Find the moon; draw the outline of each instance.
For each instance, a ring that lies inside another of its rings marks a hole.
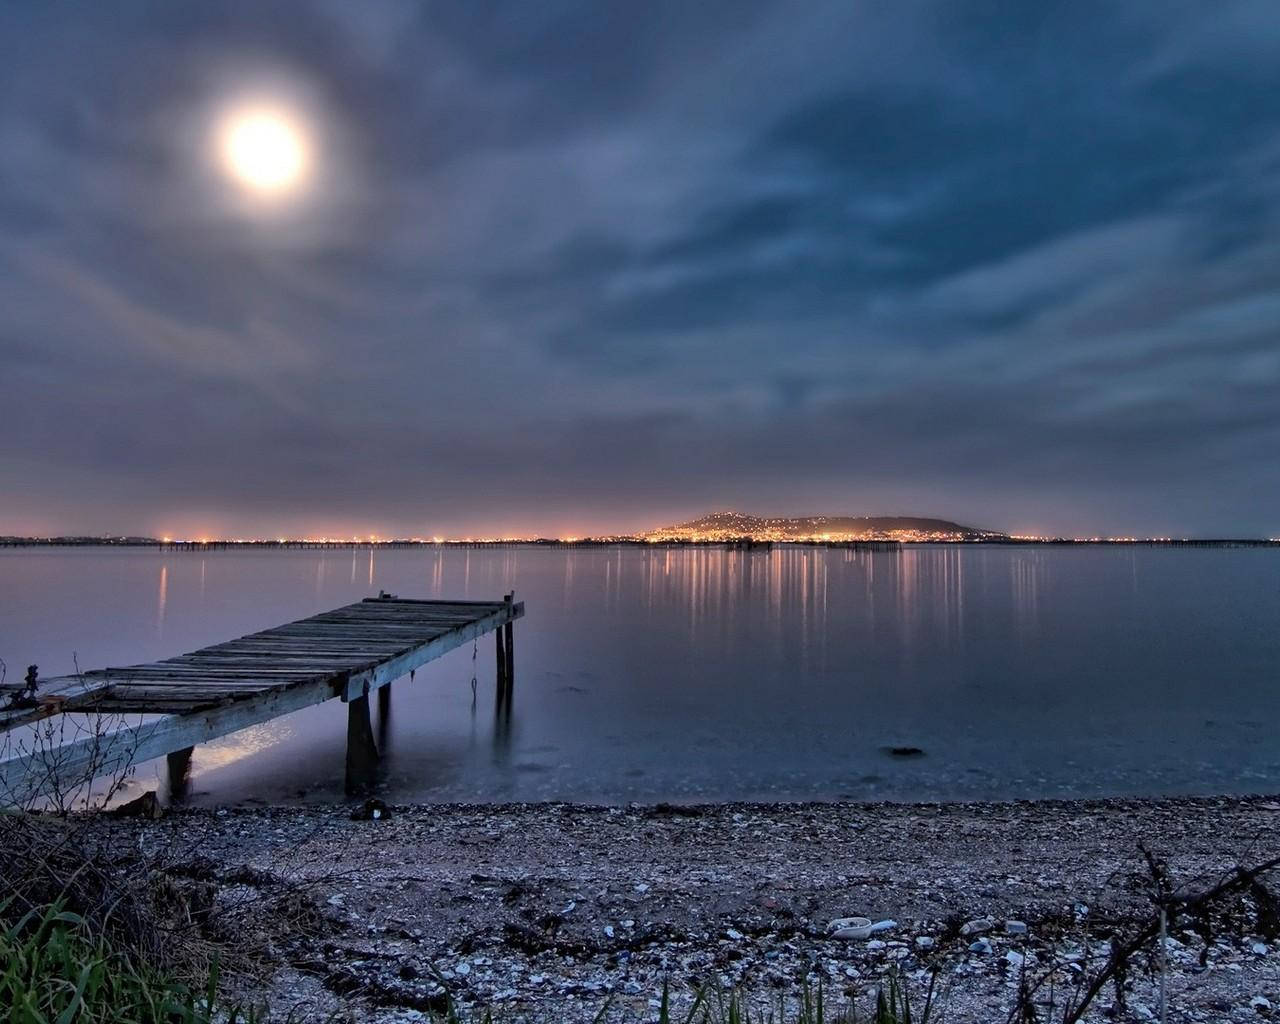
[[[305,182],[311,167],[311,145],[305,126],[299,117],[284,109],[268,106],[254,106],[234,109],[223,116],[218,127],[218,148],[224,170],[236,183],[249,192],[267,198],[280,198],[297,191]]]

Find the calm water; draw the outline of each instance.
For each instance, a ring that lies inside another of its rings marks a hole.
[[[494,641],[456,651],[397,685],[386,735],[386,796],[394,801],[841,799],[977,798],[1136,793],[1275,791],[1280,783],[1280,550],[925,548],[880,553],[787,549],[759,552],[512,548],[495,550],[168,553],[104,549],[0,551],[0,651],[12,678],[34,661],[45,676],[85,668],[166,657],[378,593],[494,599],[513,587],[528,613],[516,627],[516,699],[509,725],[494,721]],[[332,799],[341,793],[346,707],[333,701],[196,749],[193,802]],[[908,745],[924,749],[923,757],[895,760],[883,748]],[[146,765],[134,790],[155,787],[164,769]]]

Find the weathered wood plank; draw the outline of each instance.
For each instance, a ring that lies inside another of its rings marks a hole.
[[[377,655],[371,655],[366,652],[355,654],[326,653],[278,655],[261,654],[257,655],[246,655],[202,656],[198,658],[176,659],[158,664],[180,668],[196,666],[206,666],[224,668],[252,669],[256,667],[303,668],[315,665],[326,666],[359,664],[365,662],[377,662],[398,653],[408,647],[397,647]]]
[[[363,599],[358,605],[347,606],[356,607],[373,604],[378,605],[384,605],[437,606],[447,604],[463,606],[491,606],[500,607],[506,602],[496,601],[453,599],[444,600],[436,599],[423,599],[403,598],[397,597],[371,597]]]
[[[378,642],[366,639],[359,642],[336,643],[328,644],[324,642],[296,640],[292,641],[279,640],[274,643],[211,648],[198,653],[202,656],[214,657],[229,656],[261,657],[290,656],[296,654],[321,654],[350,655],[367,653],[374,658],[389,651],[394,653],[404,644],[399,641]]]
[[[178,680],[152,679],[110,688],[99,700],[128,695],[132,699],[140,692],[165,690],[173,692],[192,692],[203,691],[228,693],[239,692],[254,693],[269,689],[276,689],[293,685],[288,682],[276,682],[264,684],[260,681],[244,680],[213,679],[194,677]],[[317,677],[311,677],[308,681],[314,681]]]
[[[161,700],[153,698],[138,701],[118,700],[112,699],[108,705],[102,709],[104,714],[122,715],[147,714],[186,715],[198,713],[232,703],[232,698],[226,697],[220,698],[212,697],[199,700]]]
[[[442,632],[471,620],[461,620],[460,622],[437,626],[408,629],[399,627],[365,626],[337,626],[300,628],[284,627],[277,636],[287,639],[337,640],[350,641],[370,640],[377,641],[393,641],[401,638],[410,641]]]
[[[479,614],[485,614],[501,606],[489,604],[462,608],[439,607],[428,610],[405,610],[385,609],[374,606],[367,606],[363,609],[342,610],[321,614],[300,622],[414,622],[433,621],[454,618],[473,618]]]
[[[322,613],[300,621],[358,620],[363,621],[411,621],[447,617],[462,617],[485,613],[503,604],[490,602],[471,606],[440,605],[399,607],[384,605],[357,605]]]
[[[269,659],[256,662],[221,662],[214,660],[201,660],[182,664],[147,666],[138,670],[143,673],[176,675],[195,674],[206,672],[216,675],[239,676],[245,677],[253,675],[271,676],[284,675],[309,675],[319,673],[331,673],[349,667],[384,660],[386,658],[370,659],[364,658],[348,659],[335,658],[281,663]]]

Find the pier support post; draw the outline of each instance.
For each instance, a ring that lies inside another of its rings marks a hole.
[[[391,711],[391,688],[392,684],[388,683],[378,689],[378,712],[377,735],[377,748],[384,755],[388,748]]]
[[[509,703],[512,698],[514,681],[514,646],[513,621],[510,619],[500,628],[499,632],[505,635],[505,672],[506,698]],[[514,598],[514,591],[504,595],[504,602],[510,611]]]
[[[166,754],[169,791],[170,798],[174,800],[182,800],[187,794],[189,789],[191,764],[194,748],[189,746]]]
[[[501,707],[505,703],[508,689],[507,676],[507,657],[505,647],[503,631],[500,627],[494,630],[495,638],[496,685],[495,693],[497,706]]]
[[[357,795],[369,791],[376,781],[378,755],[371,724],[369,699],[367,695],[349,700],[346,760],[345,787],[348,795]]]
[[[505,634],[505,679],[507,700],[510,701],[513,695],[514,677],[514,658],[513,623],[509,621],[502,627]]]

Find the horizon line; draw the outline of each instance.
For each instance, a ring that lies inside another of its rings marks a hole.
[[[235,547],[306,548],[498,546],[507,545],[572,546],[577,545],[692,546],[698,547],[788,544],[803,546],[914,545],[988,545],[1003,546],[1069,544],[1158,545],[1227,545],[1280,546],[1280,537],[1236,536],[1124,536],[1090,535],[1085,536],[1008,534],[992,531],[976,531],[971,535],[948,537],[839,536],[813,535],[780,538],[759,537],[748,534],[719,537],[656,536],[641,534],[588,534],[558,537],[539,535],[448,537],[356,537],[184,537],[113,534],[0,535],[0,547],[92,547],[97,546],[190,549]]]

